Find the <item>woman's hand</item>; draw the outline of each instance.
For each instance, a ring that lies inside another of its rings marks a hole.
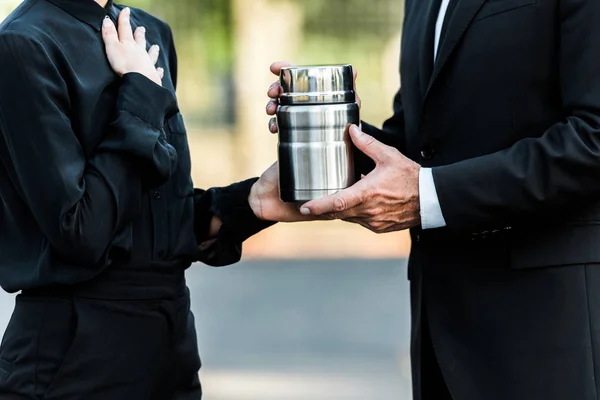
[[[292,222],[309,221],[323,218],[312,216],[306,216],[301,214],[297,205],[292,203],[286,203],[281,200],[279,192],[278,165],[279,164],[275,163],[263,173],[259,180],[253,186],[248,201],[254,213],[259,219],[276,222]]]
[[[144,27],[138,27],[134,34],[130,20],[131,9],[126,8],[120,12],[118,20],[118,31],[113,22],[107,17],[104,21],[102,31],[103,39],[105,43],[107,57],[110,64],[115,73],[120,76],[133,72],[142,74],[162,87],[162,79],[164,75],[164,69],[155,67],[158,60],[160,48],[156,45],[151,46],[146,52],[146,31]]]

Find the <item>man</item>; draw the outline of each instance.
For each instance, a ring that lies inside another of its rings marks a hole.
[[[184,272],[194,260],[213,265],[226,265],[240,260],[242,241],[276,221],[304,220],[295,206],[283,204],[278,198],[276,167],[269,169],[260,180],[253,179],[224,188],[194,191],[190,175],[190,156],[183,122],[174,95],[177,78],[177,61],[169,26],[140,10],[125,9],[106,0],[25,0],[0,26],[0,285],[10,293],[22,290],[0,348],[0,399],[168,400],[202,398],[197,372],[200,367],[194,324]]]
[[[406,0],[401,63],[402,88],[394,103],[394,115],[380,130],[363,123],[364,134],[352,126],[351,136],[358,149],[376,162],[373,170],[360,155],[357,166],[367,176],[350,189],[303,206],[304,213],[348,220],[380,233],[411,228],[413,243],[409,264],[412,293],[412,360],[415,399],[494,400],[579,400],[600,399],[600,28],[600,0]],[[275,84],[269,94],[275,99],[280,90]],[[275,111],[276,101],[268,105],[269,114]],[[281,64],[274,64],[272,71],[278,74]]]

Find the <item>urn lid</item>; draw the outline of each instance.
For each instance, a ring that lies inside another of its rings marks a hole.
[[[352,103],[356,101],[353,78],[353,70],[351,65],[348,64],[344,65],[302,66],[285,67],[281,69],[280,78],[280,83],[283,89],[280,99],[280,105],[300,105],[323,104]]]

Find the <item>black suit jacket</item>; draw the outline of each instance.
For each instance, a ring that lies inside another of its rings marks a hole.
[[[438,12],[433,0],[407,0],[402,42],[401,73],[402,88],[395,100],[395,115],[379,130],[365,123],[365,130],[387,144],[393,145],[425,167],[432,167],[434,179],[447,227],[431,231],[412,230],[413,244],[409,270],[413,288],[413,354],[416,396],[420,385],[419,345],[422,308],[426,308],[431,334],[442,371],[456,400],[495,399],[600,399],[600,273],[596,263],[600,263],[600,0],[460,0],[441,42],[433,72],[428,65],[433,49],[433,25]],[[359,154],[357,162],[363,173],[370,168],[369,161]]]

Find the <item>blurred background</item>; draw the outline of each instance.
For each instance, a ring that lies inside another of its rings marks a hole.
[[[289,225],[279,224],[246,242],[243,263],[223,269],[212,269],[198,265],[189,270],[188,279],[192,290],[204,365],[202,373],[206,400],[340,400],[344,399],[401,400],[410,398],[408,284],[406,280],[406,258],[410,244],[407,233],[379,235],[339,221]],[[129,0],[128,5],[145,9],[169,23],[174,31],[179,59],[178,99],[187,124],[193,163],[193,178],[197,187],[221,186],[259,174],[275,161],[277,138],[268,132],[265,111],[267,87],[276,79],[268,70],[272,61],[285,60],[298,64],[350,63],[359,71],[358,90],[363,101],[362,118],[378,126],[392,114],[392,99],[399,86],[398,64],[404,0]],[[13,306],[13,296],[0,294],[0,332],[4,330]],[[0,19],[5,18],[20,0],[0,0]]]

